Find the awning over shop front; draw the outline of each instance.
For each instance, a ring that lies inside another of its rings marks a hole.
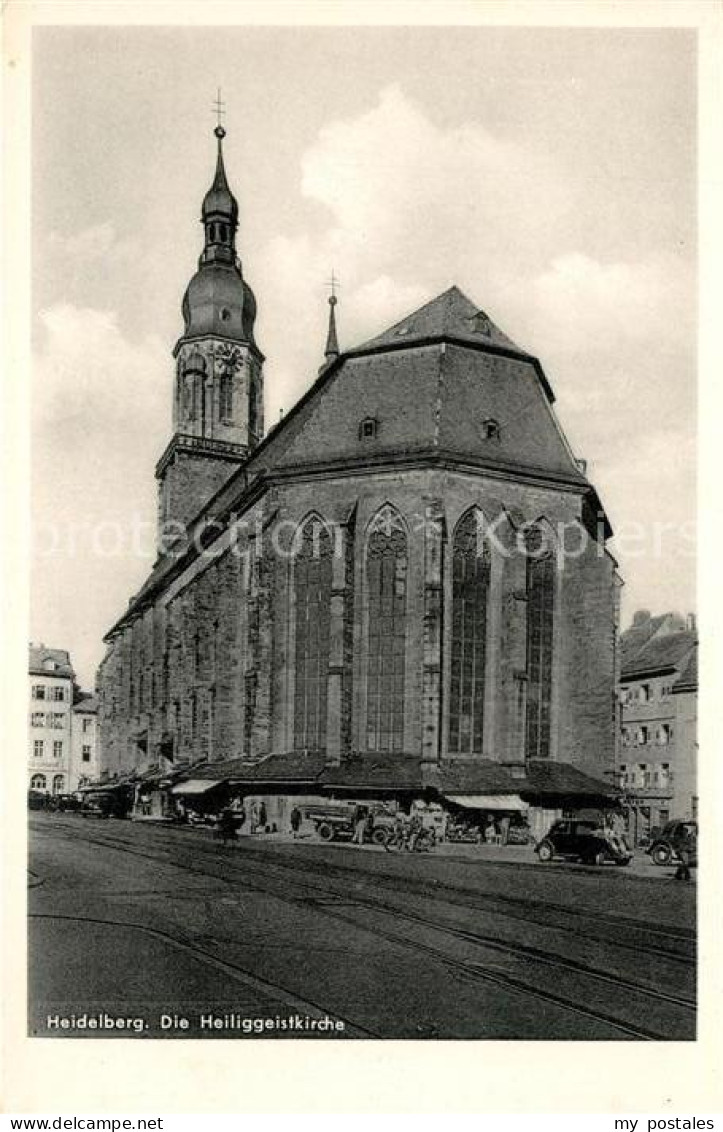
[[[218,780],[192,779],[185,782],[178,783],[172,787],[171,793],[175,795],[202,795],[227,781],[223,779]]]
[[[468,809],[523,812],[529,809],[528,803],[523,801],[518,795],[461,795],[445,794],[444,797],[449,801],[455,804]]]

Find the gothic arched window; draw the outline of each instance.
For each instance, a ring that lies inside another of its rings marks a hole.
[[[332,539],[329,530],[318,519],[310,518],[304,526],[295,562],[295,681],[294,748],[319,751],[325,748],[326,739],[330,613],[332,576]]]
[[[483,737],[486,660],[487,612],[490,571],[489,546],[483,537],[482,514],[473,508],[462,517],[454,532],[452,558],[452,622],[449,727],[449,753],[482,753]]]
[[[550,756],[552,678],[554,611],[555,561],[550,542],[541,529],[537,526],[526,535],[527,573],[527,700],[525,751],[527,759],[546,758]]]
[[[367,549],[368,621],[367,711],[367,747],[371,750],[402,750],[404,741],[405,652],[406,644],[407,536],[400,518],[391,507],[385,507],[376,516],[370,528]]]
[[[227,369],[221,374],[219,392],[219,415],[222,420],[231,420],[233,413],[233,398],[232,375]]]

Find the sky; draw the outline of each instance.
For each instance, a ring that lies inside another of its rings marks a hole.
[[[370,338],[455,282],[514,342],[540,358],[556,395],[557,414],[576,454],[584,458],[616,533],[610,545],[623,577],[623,624],[636,609],[695,611],[696,341],[696,61],[694,33],[678,29],[467,28],[35,27],[33,35],[32,158],[33,162],[32,639],[70,650],[81,683],[92,688],[105,634],[152,567],[156,501],[155,464],[171,436],[172,349],[182,330],[181,299],[202,247],[200,204],[214,174],[213,101],[220,86],[226,106],[225,168],[241,209],[237,247],[258,302],[257,341],[264,354],[266,422],[275,423],[312,383],[324,355],[329,272],[341,278],[337,315],[341,348]]]

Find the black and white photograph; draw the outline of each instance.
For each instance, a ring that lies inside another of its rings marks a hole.
[[[32,32],[31,190],[30,613],[24,685],[27,709],[27,1037],[39,1040],[378,1041],[558,1043],[561,1067],[571,1043],[693,1043],[697,1036],[698,658],[696,485],[699,55],[695,28],[662,26],[329,25],[36,25]]]

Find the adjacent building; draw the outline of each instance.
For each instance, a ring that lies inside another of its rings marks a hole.
[[[42,794],[57,795],[73,792],[85,781],[99,774],[96,698],[79,691],[68,650],[49,648],[42,643],[29,645],[29,720],[28,789]]]
[[[100,773],[99,749],[97,729],[97,697],[93,694],[78,692],[72,708],[70,776],[73,790],[97,779]]]
[[[66,793],[70,789],[71,769],[71,714],[75,684],[75,675],[68,651],[46,647],[43,643],[29,646],[29,731],[28,788],[39,792],[54,794]]]
[[[619,784],[624,791],[630,836],[637,842],[653,828],[675,818],[697,817],[696,755],[697,683],[697,632],[694,617],[670,613],[654,617],[647,611],[637,611],[631,626],[621,637],[621,731],[619,749]]]
[[[263,778],[279,782],[272,760],[298,781],[316,777],[320,765],[359,793],[381,778],[392,791],[397,777],[408,792],[428,782],[490,808],[519,810],[523,793],[541,829],[563,803],[609,791],[615,774],[618,576],[606,543],[612,531],[583,463],[574,456],[555,414],[553,390],[539,360],[515,344],[476,303],[454,286],[361,346],[339,350],[333,296],[324,363],[304,396],[275,428],[263,434],[263,356],[255,340],[256,303],[237,254],[238,206],[226,179],[219,126],[216,174],[202,205],[204,248],[182,303],[184,330],[174,349],[173,435],[157,466],[159,555],[151,574],[106,636],[107,652],[98,673],[98,714],[106,777],[170,772],[185,764],[264,761]]]

